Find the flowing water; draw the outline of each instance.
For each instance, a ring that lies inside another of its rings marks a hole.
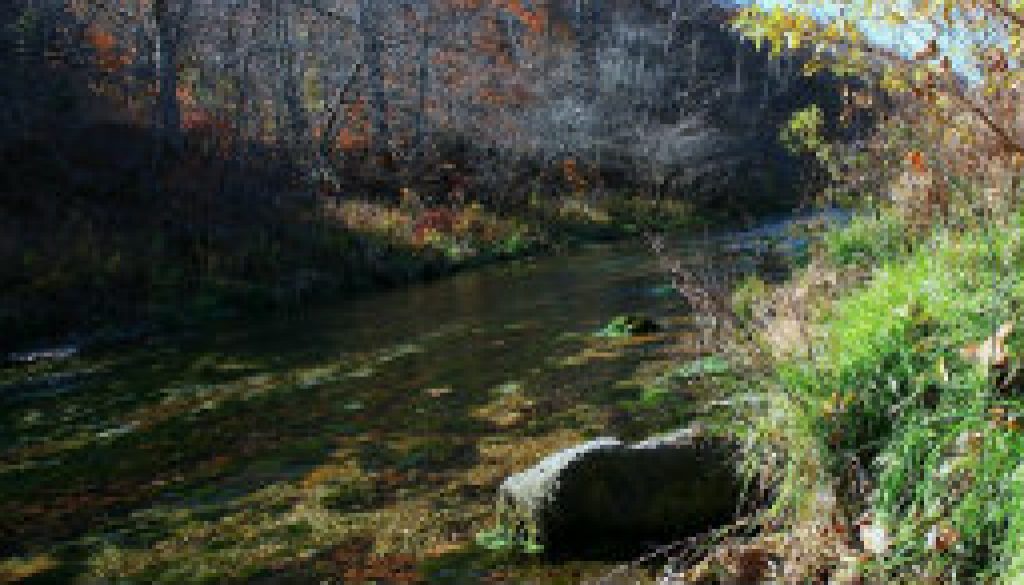
[[[684,384],[666,384],[661,374],[698,354],[691,316],[648,249],[635,243],[596,247],[571,255],[509,263],[284,318],[270,316],[177,338],[0,370],[0,559],[0,573],[34,575],[38,582],[295,583],[572,583],[607,569],[607,563],[592,560],[554,565],[520,553],[486,551],[474,544],[473,535],[493,523],[494,492],[503,478],[530,466],[547,453],[602,434],[632,439],[683,424],[695,407],[695,392]],[[609,319],[628,312],[649,315],[665,327],[657,335],[620,339],[593,336]],[[673,247],[684,258],[701,244],[683,242]]]

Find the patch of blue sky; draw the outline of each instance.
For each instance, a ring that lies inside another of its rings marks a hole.
[[[857,24],[871,43],[891,50],[905,57],[910,57],[925,47],[929,40],[936,39],[942,53],[949,56],[955,70],[972,82],[981,78],[976,59],[973,53],[975,47],[1005,44],[1006,35],[997,30],[972,31],[963,26],[937,26],[914,15],[912,0],[885,1],[853,0],[844,2],[827,0],[757,0],[759,5],[767,9],[779,7],[785,10],[802,12],[810,15],[820,22],[827,22],[845,18]],[[906,23],[894,24],[884,19],[879,8],[891,10],[894,5],[904,16]],[[734,4],[744,6],[751,4],[750,0],[737,0]]]

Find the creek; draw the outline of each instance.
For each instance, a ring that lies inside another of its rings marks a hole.
[[[600,435],[635,439],[684,424],[700,402],[700,388],[665,381],[664,372],[699,356],[693,319],[649,249],[634,242],[594,246],[573,254],[501,264],[288,316],[265,316],[176,337],[0,369],[0,554],[12,566],[35,566],[40,579],[89,582],[104,577],[127,583],[417,583],[575,583],[609,568],[607,560],[587,559],[554,565],[528,555],[482,550],[473,535],[491,526],[496,486],[507,476],[531,466],[548,453]],[[705,240],[680,240],[669,248],[683,258],[700,259],[700,270],[735,269],[737,250],[785,232],[784,222],[768,229]],[[593,333],[620,314],[643,314],[663,325],[656,335],[604,339]]]

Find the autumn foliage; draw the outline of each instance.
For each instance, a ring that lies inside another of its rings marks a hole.
[[[770,394],[780,402],[752,434],[771,450],[770,458],[756,459],[776,490],[765,514],[778,532],[786,582],[931,584],[961,582],[1019,585],[1024,572],[1020,547],[1024,500],[1020,479],[1024,437],[1021,433],[1021,350],[1022,254],[1021,174],[1024,169],[1024,3],[1004,0],[919,0],[909,3],[809,1],[769,9],[759,3],[739,11],[734,24],[763,48],[807,54],[806,74],[826,70],[849,81],[839,122],[853,125],[863,109],[877,114],[869,134],[852,145],[823,140],[817,131],[821,117],[809,109],[793,119],[790,136],[829,167],[835,193],[851,196],[855,214],[848,224],[831,227],[800,277],[765,296],[760,337],[773,354]],[[797,352],[785,355],[778,351],[786,327],[795,331]]]
[[[758,43],[768,43],[773,51],[798,50],[813,54],[805,69],[809,75],[825,67],[835,73],[868,81],[867,89],[848,95],[850,107],[881,107],[871,96],[871,90],[885,94],[889,107],[884,124],[888,138],[872,146],[876,162],[885,162],[894,181],[914,186],[897,194],[905,204],[907,195],[922,202],[911,204],[912,209],[947,207],[951,200],[973,208],[998,209],[997,201],[1016,198],[1016,177],[1024,167],[1024,116],[1020,107],[1024,94],[1021,60],[1024,56],[1024,8],[1013,3],[990,1],[957,2],[928,0],[907,5],[865,1],[843,2],[842,11],[825,21],[815,18],[813,10],[832,11],[826,2],[803,3],[788,11],[754,6],[740,11],[734,23]],[[921,39],[904,44],[884,45],[872,41],[872,32],[883,28],[890,39]]]

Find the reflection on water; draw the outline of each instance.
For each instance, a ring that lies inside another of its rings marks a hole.
[[[649,385],[686,346],[689,325],[681,302],[667,290],[654,258],[640,246],[610,246],[566,257],[511,263],[279,319],[253,321],[166,342],[4,370],[0,375],[0,553],[9,558],[0,569],[61,579],[118,578],[130,583],[169,582],[367,582],[570,582],[604,568],[600,563],[549,567],[538,561],[477,550],[471,536],[491,521],[494,490],[504,477],[531,465],[547,453],[592,436],[611,433],[630,438],[681,423],[691,408],[684,390]],[[667,325],[665,333],[638,340],[601,339],[590,335],[615,314],[642,312]]]

